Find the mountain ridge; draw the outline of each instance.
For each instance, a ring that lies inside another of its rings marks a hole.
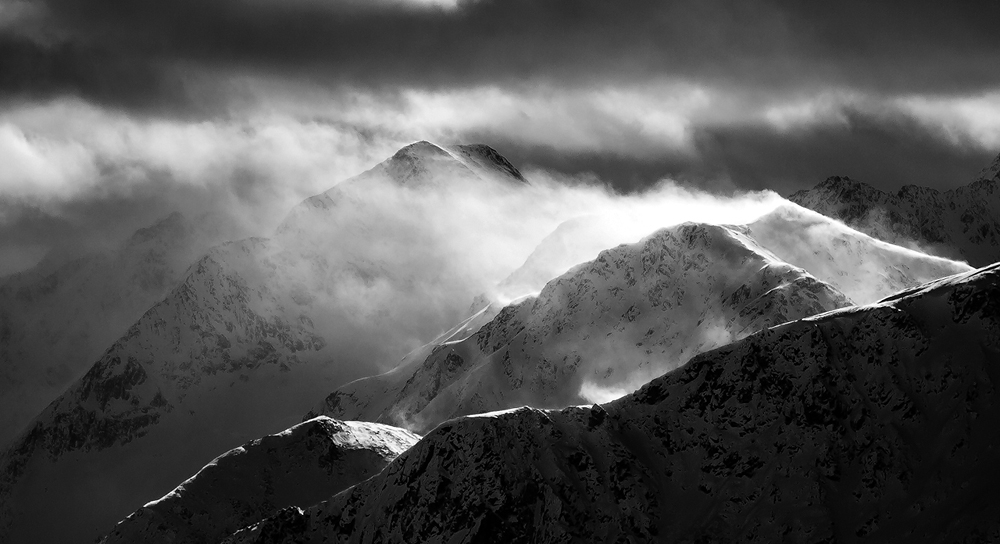
[[[872,239],[804,209],[780,208],[749,226],[735,227],[687,223],[657,231],[636,244],[626,244],[601,252],[595,260],[580,264],[547,284],[538,295],[490,312],[491,321],[466,328],[462,338],[432,346],[388,373],[345,384],[304,417],[323,414],[342,419],[371,420],[426,431],[449,417],[525,404],[544,408],[586,402],[583,393],[604,395],[627,392],[638,375],[651,376],[681,364],[698,352],[725,344],[761,328],[850,304],[845,291],[867,303],[924,281],[970,269],[965,265],[922,255]],[[834,251],[826,253],[814,248],[818,240],[833,240]],[[805,246],[809,251],[792,253],[796,246]],[[596,364],[601,357],[615,363]],[[830,229],[841,229],[831,238]]]

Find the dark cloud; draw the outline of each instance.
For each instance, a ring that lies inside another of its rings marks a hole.
[[[976,175],[996,154],[950,140],[939,132],[902,113],[894,112],[872,112],[844,109],[842,123],[813,125],[791,130],[778,130],[772,127],[744,125],[700,129],[695,137],[700,159],[694,169],[708,176],[719,176],[731,179],[734,184],[747,189],[771,189],[786,195],[799,189],[810,188],[831,175],[849,176],[888,191],[898,190],[901,186],[911,184],[945,190],[970,183]]]
[[[149,59],[126,52],[113,52],[82,43],[69,41],[53,44],[43,44],[24,36],[0,35],[0,95],[8,101],[38,101],[66,94],[84,97],[95,103],[115,108],[178,112],[194,112],[204,107],[190,100],[180,74],[157,65]]]
[[[0,21],[0,106],[72,95],[105,108],[167,116],[226,117],[228,102],[242,99],[230,78],[249,76],[275,77],[283,83],[267,90],[280,93],[304,83],[351,89],[387,105],[404,89],[461,90],[476,86],[496,87],[514,99],[532,96],[568,113],[552,122],[586,118],[548,136],[519,140],[517,115],[507,115],[504,127],[487,120],[453,139],[493,144],[519,166],[534,166],[574,175],[591,173],[624,193],[638,190],[667,177],[714,190],[772,188],[786,194],[835,174],[849,175],[889,190],[908,183],[944,188],[966,183],[998,150],[981,150],[982,142],[957,142],[903,113],[845,109],[842,124],[815,118],[797,129],[779,130],[758,119],[690,119],[691,145],[652,137],[629,115],[567,103],[567,89],[583,95],[588,89],[640,87],[654,99],[659,82],[691,83],[723,101],[757,110],[833,90],[857,94],[865,104],[912,94],[966,97],[1000,88],[1000,40],[995,39],[1000,3],[979,1],[953,3],[914,1],[901,6],[856,0],[822,3],[785,0],[679,0],[465,0],[453,9],[374,0],[173,0],[169,2],[137,2],[133,0],[38,0],[24,24]],[[222,184],[221,197],[179,189],[169,180],[138,181],[136,189],[111,198],[95,189],[45,212],[10,208],[0,226],[0,246],[81,246],[122,236],[189,201],[224,207],[247,200],[254,210],[280,184],[248,169]],[[586,152],[557,139],[575,130],[588,133]],[[130,164],[123,171],[110,177],[134,175]],[[397,127],[361,127],[355,130],[393,130]],[[450,135],[462,129],[445,126],[441,130]],[[405,116],[405,100],[399,98],[398,109]],[[350,110],[349,98],[337,105]],[[547,138],[551,145],[530,145]]]
[[[619,193],[632,193],[650,187],[663,178],[669,177],[682,183],[687,182],[704,189],[716,189],[722,192],[733,187],[727,182],[714,180],[699,173],[692,178],[694,158],[688,155],[664,151],[663,155],[645,158],[639,158],[601,151],[571,152],[553,147],[526,145],[514,140],[485,133],[465,135],[468,140],[486,143],[499,150],[514,163],[524,169],[535,168],[584,179],[591,178],[612,188]]]
[[[461,2],[456,9],[405,7],[405,3],[229,0],[179,0],[163,2],[48,0],[45,34],[61,45],[38,49],[21,43],[1,48],[3,66],[22,67],[9,74],[3,88],[45,92],[58,89],[106,99],[119,92],[124,102],[139,96],[175,98],[190,74],[262,73],[363,87],[432,87],[487,84],[522,85],[540,81],[569,85],[635,81],[667,77],[723,86],[786,90],[790,87],[842,86],[892,92],[973,92],[997,85],[1000,43],[995,37],[995,21],[1000,19],[1000,6],[995,2],[909,2],[904,6],[856,1],[828,3],[756,0],[742,2],[625,0],[486,0]],[[39,56],[44,62],[41,76],[23,68]]]
[[[630,192],[647,187],[666,177],[715,192],[726,193],[735,188],[749,190],[771,189],[785,195],[800,189],[810,188],[830,176],[845,175],[892,192],[907,184],[947,189],[967,184],[997,154],[951,140],[941,132],[899,111],[870,111],[845,107],[840,113],[841,122],[813,124],[786,130],[763,124],[745,124],[702,127],[695,129],[693,148],[689,153],[665,151],[662,155],[645,158],[630,157],[596,151],[576,153],[545,146],[526,146],[510,139],[489,134],[476,134],[469,138],[486,141],[506,154],[516,164],[576,175],[593,174],[619,191]]]

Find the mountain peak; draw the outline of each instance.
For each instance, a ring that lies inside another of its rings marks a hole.
[[[448,153],[442,148],[425,140],[421,140],[400,148],[393,156],[390,160],[406,160],[426,157],[443,156],[448,156]]]
[[[817,198],[822,201],[828,201],[832,199],[843,202],[858,202],[881,201],[890,196],[882,191],[864,182],[856,180],[847,176],[831,176],[811,189],[798,191],[789,196],[789,200],[809,208],[814,208],[807,203]]]
[[[380,172],[397,183],[406,185],[424,183],[435,177],[453,177],[464,178],[475,174],[460,160],[443,148],[427,141],[422,140],[401,148],[391,157],[376,167],[372,172]]]
[[[1000,181],[1000,155],[999,153],[992,163],[977,174],[975,181]]]
[[[820,187],[831,188],[841,188],[870,187],[868,184],[852,178],[848,176],[841,176],[837,175],[835,176],[830,176],[819,185]]]

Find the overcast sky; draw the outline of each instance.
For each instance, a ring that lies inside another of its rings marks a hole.
[[[413,140],[490,143],[519,166],[593,177],[627,192],[666,177],[713,190],[770,188],[784,194],[814,185],[831,175],[848,175],[888,190],[910,183],[945,189],[965,184],[1000,151],[1000,4],[994,0],[881,2],[591,0],[55,0],[0,0],[0,262],[0,274],[22,266],[56,245],[87,246],[113,239],[178,207],[194,213],[220,207],[243,210],[254,222],[368,167]]]

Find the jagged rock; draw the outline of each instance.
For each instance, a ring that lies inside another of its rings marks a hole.
[[[944,192],[924,187],[906,186],[894,194],[881,191],[862,182],[839,176],[829,178],[812,189],[797,192],[789,197],[791,201],[843,222],[876,238],[945,257],[963,259],[975,266],[984,266],[1000,260],[1000,159],[999,155],[991,166],[984,169],[971,184]]]

